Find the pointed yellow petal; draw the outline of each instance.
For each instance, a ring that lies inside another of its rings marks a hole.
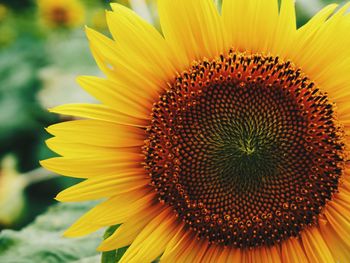
[[[181,69],[188,67],[194,59],[201,59],[204,57],[211,58],[216,56],[225,51],[224,44],[224,35],[223,31],[222,20],[215,6],[213,1],[209,0],[194,1],[180,0],[159,0],[158,4],[161,26],[166,39],[171,46],[174,52],[181,60]]]
[[[144,63],[150,70],[150,74],[154,73],[154,77],[164,82],[173,77],[176,71],[173,65],[174,60],[174,56],[165,40],[155,28],[137,15],[134,11],[119,4],[111,4],[113,12],[107,12],[107,21],[111,34],[121,48],[127,54],[132,54]]]
[[[148,121],[144,119],[140,119],[117,111],[110,108],[104,105],[94,104],[68,104],[60,106],[50,109],[50,112],[78,117],[98,120],[127,125],[145,127],[148,123]]]
[[[111,236],[102,242],[98,249],[101,251],[107,251],[127,246],[131,244],[148,223],[158,215],[165,208],[160,204],[146,206],[126,220]]]
[[[125,153],[132,153],[136,154],[136,153],[140,154],[140,146],[132,147],[125,147],[121,148],[117,147],[105,147],[88,144],[84,143],[80,143],[70,142],[60,137],[52,137],[46,141],[47,146],[53,151],[62,156],[73,158],[81,158],[83,159],[87,157],[93,158],[94,157],[100,158],[101,156],[105,156],[109,158],[117,157]]]
[[[339,118],[341,122],[342,112],[346,107],[350,98],[350,93],[348,86],[350,78],[348,73],[350,69],[350,51],[348,47],[350,44],[349,30],[350,26],[350,19],[348,15],[343,15],[350,6],[350,3],[341,8],[338,12],[331,16],[335,6],[329,6],[322,10],[320,14],[316,16],[316,22],[312,20],[298,31],[298,35],[295,44],[290,53],[290,58],[325,92],[327,92],[332,101],[337,103],[337,108],[339,111]]]
[[[123,174],[123,176],[117,176],[113,175],[107,176],[103,176],[90,178],[69,188],[64,190],[57,195],[56,199],[63,202],[72,202],[79,201],[94,200],[103,198],[108,197],[142,188],[149,184],[149,178],[141,175],[136,174]]]
[[[67,176],[78,178],[83,178],[100,177],[106,175],[112,175],[124,173],[135,174],[137,173],[141,175],[145,173],[140,164],[143,159],[141,154],[120,151],[119,155],[115,154],[111,156],[101,157],[87,157],[83,158],[75,157],[56,157],[46,160],[40,162],[42,166],[51,171]]]
[[[98,205],[92,209],[84,215],[71,226],[64,234],[68,237],[76,237],[88,234],[102,227],[107,226],[118,224],[122,223],[126,221],[128,217],[132,216],[144,207],[147,207],[150,202],[154,197],[153,193],[150,195],[148,190],[142,189],[131,191],[121,194],[117,195]]]
[[[92,224],[94,223],[92,223],[88,224],[82,225],[76,228],[73,225],[64,232],[63,236],[73,238],[80,237],[91,234],[92,233],[102,228],[103,226]]]
[[[302,243],[307,257],[310,262],[324,262],[335,263],[335,261],[333,257],[318,228],[316,227],[312,227],[302,231],[301,235],[302,237]]]
[[[333,13],[334,11],[338,6],[337,4],[330,4],[325,7],[321,10],[315,15],[304,25],[299,29],[298,30],[297,35],[300,36],[304,35],[304,39],[310,39],[319,28]],[[296,43],[297,45],[304,44],[306,43],[297,43],[299,42]]]
[[[115,124],[113,123],[95,120],[78,120],[74,121],[70,121],[52,125],[46,129],[47,131],[54,136],[61,137],[68,142],[81,143],[110,147],[121,147],[142,146],[145,135],[144,130],[140,128]]]
[[[127,115],[130,115],[140,119],[148,119],[150,110],[152,106],[153,102],[150,98],[150,96],[147,91],[143,91],[141,90],[137,91],[131,88],[120,82],[89,76],[80,76],[77,80],[81,87],[83,88],[90,94],[109,107]]]
[[[163,253],[168,243],[171,239],[177,232],[179,227],[183,227],[177,223],[177,219],[173,211],[166,209],[150,222],[137,237],[125,253],[119,263],[131,263],[146,262],[150,262],[156,259],[159,255]]]
[[[90,43],[91,50],[99,67],[106,75],[108,79],[124,84],[121,86],[133,87],[136,92],[141,92],[149,94],[150,99],[158,97],[159,91],[161,91],[162,86],[160,80],[154,77],[154,72],[152,72],[152,68],[135,54],[129,52],[129,53],[114,41],[91,29],[87,28],[86,33]]]

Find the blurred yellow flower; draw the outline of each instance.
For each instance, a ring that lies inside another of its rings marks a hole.
[[[50,27],[65,27],[70,28],[75,27],[80,25],[84,22],[85,18],[85,12],[84,7],[80,1],[76,0],[38,0],[39,13],[41,19],[44,24]]]
[[[6,18],[8,11],[6,6],[2,4],[0,4],[0,22],[1,22]]]
[[[16,171],[16,160],[14,156],[8,155],[1,160],[0,169],[0,225],[5,226],[9,226],[13,224],[17,219],[20,215],[23,209],[24,205],[24,201],[23,190],[26,186],[26,182],[22,176]]]

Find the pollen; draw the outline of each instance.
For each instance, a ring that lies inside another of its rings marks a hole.
[[[194,63],[190,69],[178,75],[153,106],[150,124],[147,129],[144,150],[145,159],[144,166],[151,179],[151,183],[157,193],[159,199],[171,207],[190,229],[194,230],[200,238],[206,238],[211,242],[235,247],[244,248],[275,244],[292,236],[298,236],[301,230],[308,226],[317,224],[317,218],[327,202],[337,190],[344,163],[344,148],[342,127],[338,124],[335,111],[335,106],[302,71],[289,62],[275,57],[258,54],[248,54],[231,51],[226,55],[222,55],[213,60],[205,60]]]

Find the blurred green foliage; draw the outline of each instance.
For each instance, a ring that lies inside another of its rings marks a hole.
[[[4,4],[11,8],[18,10],[25,10],[33,6],[34,5],[34,1],[32,0],[1,0],[0,3]]]
[[[0,262],[13,263],[24,263],[41,262],[50,263],[73,262],[78,263],[89,262],[98,263],[100,259],[96,248],[101,241],[102,232],[98,232],[88,237],[72,239],[73,238],[63,238],[62,233],[80,216],[87,210],[97,204],[89,202],[81,204],[74,203],[64,204],[59,204],[49,209],[47,213],[38,217],[32,224],[20,231],[4,230],[0,235]]]
[[[0,124],[0,163],[3,158],[11,153],[16,159],[17,165],[16,169],[20,176],[24,176],[28,181],[27,172],[39,167],[39,161],[54,155],[45,145],[45,140],[49,137],[44,128],[61,120],[59,116],[48,113],[46,99],[57,105],[60,104],[72,97],[79,103],[81,96],[69,92],[74,85],[74,77],[80,74],[93,74],[97,73],[97,68],[89,52],[88,44],[84,35],[82,24],[79,28],[65,29],[47,29],[40,22],[35,1],[0,1]],[[17,229],[21,228],[31,221],[55,202],[53,198],[61,190],[75,183],[74,179],[59,178],[53,179],[43,176],[41,180],[27,183],[23,189],[24,205],[20,207],[23,211],[12,218],[12,222],[1,226],[1,222],[8,222],[8,217],[5,221],[0,220],[0,229],[9,227]],[[97,10],[104,10],[103,1],[85,1],[84,4],[87,11],[93,16]],[[13,180],[0,180],[0,190],[8,188]],[[0,179],[5,177],[0,166]],[[52,85],[61,90],[52,91]],[[39,96],[39,92],[44,92],[44,98]],[[87,17],[86,24],[90,21],[92,17]],[[63,94],[60,101],[57,94]],[[53,72],[46,75],[46,71]]]
[[[26,40],[17,42],[8,49],[0,51],[0,121],[1,125],[0,136],[0,156],[10,152],[15,153],[19,159],[19,171],[27,171],[37,167],[36,161],[38,160],[36,153],[38,144],[43,135],[43,127],[55,121],[56,117],[49,114],[38,103],[36,99],[36,94],[41,87],[40,81],[38,77],[38,71],[47,64],[47,57],[40,41]]]
[[[311,17],[325,6],[329,4],[336,3],[341,5],[345,3],[347,1],[341,0],[296,0],[296,10],[297,22],[297,26],[300,27],[306,23]]]

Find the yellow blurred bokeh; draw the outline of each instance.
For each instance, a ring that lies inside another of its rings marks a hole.
[[[70,28],[74,27],[79,26],[84,23],[85,19],[85,10],[83,4],[78,0],[38,0],[37,3],[38,3],[40,18],[42,23],[50,27],[66,27]]]

